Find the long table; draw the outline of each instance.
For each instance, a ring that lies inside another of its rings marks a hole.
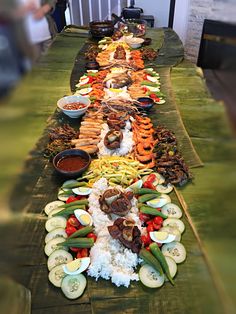
[[[77,300],[71,301],[66,299],[58,289],[52,287],[47,278],[46,258],[43,251],[45,232],[44,228],[45,218],[43,208],[46,203],[55,199],[61,180],[54,172],[50,163],[41,156],[47,142],[47,128],[55,123],[55,106],[57,99],[70,92],[70,83],[72,69],[77,55],[83,46],[85,38],[73,33],[59,35],[53,44],[47,56],[43,58],[39,64],[19,85],[5,106],[0,109],[6,116],[1,115],[1,132],[5,149],[1,156],[4,167],[0,177],[1,187],[0,191],[4,198],[4,214],[7,209],[13,214],[1,230],[2,235],[7,228],[8,233],[15,232],[17,236],[12,251],[7,248],[12,242],[10,237],[1,246],[5,259],[1,258],[2,269],[31,291],[33,313],[134,313],[221,313],[233,311],[235,306],[235,284],[234,220],[236,215],[232,205],[235,199],[235,142],[231,134],[223,105],[214,101],[210,96],[201,77],[196,72],[196,67],[187,61],[183,60],[183,46],[172,29],[152,30],[153,37],[163,34],[164,41],[160,43],[159,57],[155,65],[161,68],[171,67],[170,75],[173,95],[185,127],[198,155],[205,166],[190,169],[194,176],[193,183],[177,190],[177,194],[186,214],[185,221],[187,228],[183,238],[183,243],[186,247],[188,256],[184,264],[180,265],[175,287],[167,285],[158,290],[151,290],[143,287],[139,284],[133,284],[128,288],[117,288],[108,281],[101,280],[97,282],[88,277],[88,286],[83,296]],[[30,150],[22,169],[22,161]]]

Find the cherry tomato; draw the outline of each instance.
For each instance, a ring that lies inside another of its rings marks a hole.
[[[156,230],[161,230],[159,229],[163,226],[160,224],[153,223],[153,228]]]
[[[82,249],[79,248],[78,252],[77,253],[76,258],[81,258],[82,257],[81,254]]]
[[[66,204],[74,202],[81,199],[81,196],[72,196],[74,195],[71,196],[67,199]]]
[[[88,257],[88,249],[87,248],[83,248],[81,251],[81,257]]]
[[[149,224],[147,227],[147,231],[149,232],[153,232],[154,231],[154,227],[153,224]]]
[[[93,233],[92,232],[88,234],[87,237],[87,238],[91,238],[95,241],[93,242],[96,242],[97,236]]]
[[[73,233],[77,231],[77,229],[76,228],[72,226],[68,226],[68,228],[67,226],[65,230],[68,236],[72,235]]]
[[[153,183],[156,179],[156,175],[155,174],[151,174],[147,177],[146,182],[148,182]]]
[[[74,227],[68,222],[68,221],[67,219],[66,228]]]
[[[76,217],[70,217],[67,222],[72,226],[77,228],[80,227],[81,224],[80,223]]]
[[[151,182],[147,181],[146,180],[143,184],[143,188],[148,188],[149,189],[156,190],[156,188]]]
[[[146,250],[150,252],[150,247],[148,246],[144,248],[146,249]]]
[[[139,218],[142,222],[146,222],[150,220],[150,216],[147,214],[141,213],[139,214]]]
[[[70,250],[73,252],[78,252],[79,250],[79,248],[75,247],[70,247]]]
[[[144,245],[144,246],[148,246],[149,245],[151,240],[149,235],[142,235],[141,238],[141,240]]]
[[[163,218],[159,216],[156,216],[153,220],[155,224],[160,224],[160,226],[163,222]]]
[[[145,223],[148,225],[153,224],[153,219],[149,220]]]

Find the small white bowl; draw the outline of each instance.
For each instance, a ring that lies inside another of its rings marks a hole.
[[[144,41],[144,39],[143,38],[134,37],[126,39],[126,43],[132,48],[135,49],[141,47],[141,46]]]
[[[62,110],[63,113],[71,118],[77,118],[81,116],[85,113],[91,102],[90,101],[88,97],[86,97],[78,95],[72,95],[70,96],[66,96],[62,98],[57,101],[57,107]],[[63,108],[64,105],[72,103],[74,102],[78,102],[82,103],[86,105],[86,107],[80,109],[74,110],[68,110]]]

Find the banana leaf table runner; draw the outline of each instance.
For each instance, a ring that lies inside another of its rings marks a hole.
[[[182,200],[180,191],[188,205],[186,215],[192,217],[194,225],[190,226],[189,221],[184,217],[186,229],[182,239],[187,251],[187,259],[184,264],[179,266],[174,288],[168,282],[160,289],[154,290],[146,288],[139,283],[132,283],[129,288],[116,288],[110,281],[100,280],[96,282],[93,278],[88,278],[88,285],[84,294],[81,298],[73,301],[67,300],[59,289],[52,286],[47,279],[48,273],[46,265],[47,260],[43,252],[45,232],[44,226],[46,218],[43,212],[43,208],[47,202],[54,200],[57,196],[57,191],[62,181],[55,173],[50,163],[42,157],[42,151],[47,142],[47,130],[43,135],[28,157],[22,174],[11,198],[11,206],[17,213],[14,223],[5,227],[14,233],[20,227],[14,249],[10,252],[6,251],[7,242],[1,246],[1,256],[5,255],[6,261],[17,261],[18,267],[12,267],[12,276],[32,292],[32,313],[113,313],[224,313],[226,300],[222,299],[222,292],[217,280],[214,280],[212,271],[206,258],[206,254],[216,260],[209,244],[209,233],[204,243],[205,247],[210,250],[203,251],[196,236],[205,237],[204,228],[204,221],[200,219],[204,214],[201,209],[205,194],[209,197],[203,208],[209,211],[214,218],[212,206],[215,206],[215,199],[209,190],[205,191],[205,187],[209,188],[209,184],[213,182],[216,189],[219,185],[215,181],[227,167],[223,153],[219,156],[213,155],[216,150],[218,129],[212,130],[214,134],[214,141],[209,137],[205,150],[204,136],[206,137],[207,128],[198,115],[190,116],[189,111],[197,109],[192,105],[188,105],[188,100],[197,103],[194,95],[204,96],[204,102],[208,102],[207,95],[203,82],[199,83],[199,91],[188,85],[188,77],[184,82],[186,86],[179,82],[178,74],[184,79],[185,75],[193,77],[197,77],[190,65],[181,62],[178,67],[171,70],[171,75],[173,91],[174,107],[169,102],[170,98],[167,92],[167,104],[158,107],[161,124],[169,122],[164,111],[165,105],[169,112],[174,111],[176,116],[176,121],[182,117],[187,130],[183,129],[176,137],[182,142],[180,134],[189,135],[206,166],[192,169],[195,177],[194,183],[171,194],[172,201],[178,204],[178,199]],[[33,116],[34,124],[39,127],[31,133],[36,137],[40,125],[42,130],[43,120],[55,110],[56,99],[68,93],[68,85],[70,73],[68,57],[76,54],[75,44],[78,52],[82,47],[84,39],[75,37],[59,36],[46,58],[42,60],[38,68],[27,80],[31,82],[34,105],[28,116]],[[191,165],[201,165],[201,161],[192,148],[191,141],[186,141],[192,157],[184,156],[189,160]],[[227,132],[221,137],[227,140],[228,153],[232,153],[231,143]],[[54,125],[61,116],[56,113],[49,121],[48,126]],[[191,133],[191,123],[198,123],[201,134],[198,138],[197,127],[193,129],[195,133]],[[161,79],[170,78],[169,69],[164,68]],[[223,126],[224,113],[218,109],[218,116]],[[25,100],[23,96],[18,93],[16,98],[19,104]],[[212,219],[208,224],[213,224],[213,229],[219,226],[217,220]],[[214,112],[209,109],[208,121],[212,123],[211,116]],[[214,172],[220,164],[222,172]],[[230,280],[226,269],[223,275],[227,274],[227,283]],[[175,126],[175,122],[170,122],[170,128]],[[44,107],[37,108],[43,101]],[[5,230],[0,229],[2,238]],[[65,47],[69,47],[70,51],[66,53]],[[209,164],[215,158],[217,162]],[[167,86],[163,80],[163,88]],[[218,262],[218,270],[222,270]],[[180,105],[183,99],[185,105]],[[180,59],[179,55],[174,64]]]

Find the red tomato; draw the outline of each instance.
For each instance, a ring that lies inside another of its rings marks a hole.
[[[67,199],[66,204],[74,202],[81,199],[81,196],[72,196],[74,195],[71,196]]]
[[[147,223],[147,225],[153,224],[153,219],[152,219],[150,220],[149,220],[145,223]]]
[[[148,246],[144,248],[146,249],[146,250],[150,252],[150,247]]]
[[[87,248],[83,248],[81,251],[81,257],[88,257],[88,249]]]
[[[81,254],[82,249],[79,248],[78,252],[77,253],[76,258],[81,258],[82,257]]]
[[[159,230],[162,226],[163,225],[159,224],[153,223],[153,227],[155,230]]]
[[[141,238],[141,242],[145,245],[143,246],[148,246],[150,243],[150,236],[148,235],[142,235]]]
[[[154,227],[153,224],[149,224],[147,227],[147,231],[149,232],[153,232],[154,231]]]
[[[78,252],[79,250],[79,248],[75,247],[70,247],[70,250],[73,252]]]
[[[160,226],[163,222],[163,218],[159,216],[156,216],[153,220],[155,224],[160,224]]]
[[[67,220],[66,227],[67,228],[73,227]]]
[[[148,214],[140,213],[139,215],[139,219],[143,222],[148,222],[146,221],[150,220],[150,216]]]
[[[150,174],[147,178],[145,182],[149,182],[152,183],[156,180],[156,175],[154,174]]]
[[[143,188],[148,188],[149,189],[156,190],[156,188],[151,182],[147,181],[146,180],[143,184]]]
[[[67,226],[65,230],[68,236],[72,235],[73,233],[77,231],[77,229],[76,228],[72,226],[68,226],[68,228]]]
[[[88,234],[87,237],[87,238],[91,238],[95,241],[93,242],[96,242],[97,236],[93,233],[92,232]]]
[[[81,224],[80,223],[77,219],[76,217],[70,217],[67,222],[72,226],[77,228],[80,227]]]

